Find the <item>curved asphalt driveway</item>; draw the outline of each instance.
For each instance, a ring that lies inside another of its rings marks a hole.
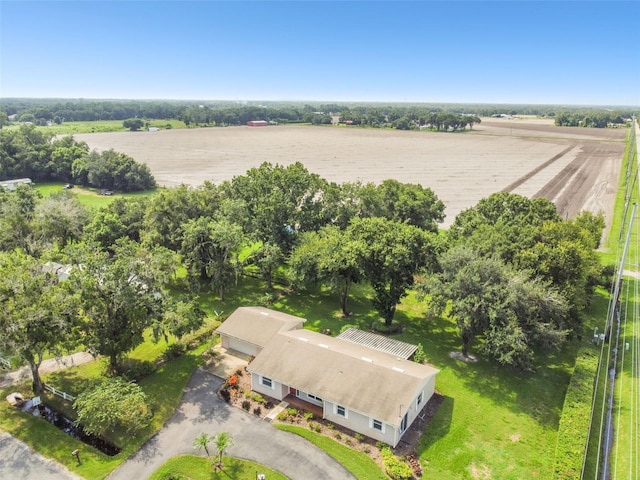
[[[193,440],[202,432],[213,434],[223,431],[231,434],[234,445],[227,451],[228,455],[234,456],[258,462],[281,472],[292,480],[329,478],[333,480],[354,480],[353,476],[338,463],[318,448],[300,437],[278,430],[269,423],[223,402],[217,395],[222,380],[198,368],[191,378],[179,407],[166,425],[139,450],[109,476],[110,480],[146,479],[169,458],[179,454],[202,454],[193,448]]]
[[[19,440],[4,432],[0,432],[0,479],[43,480],[81,480],[81,478],[69,471],[63,466],[52,460],[48,459],[33,451],[33,449]]]

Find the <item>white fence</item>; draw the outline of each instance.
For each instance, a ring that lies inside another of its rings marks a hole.
[[[68,394],[62,391],[58,390],[51,386],[46,384],[44,384],[44,388],[55,395],[59,396],[65,400],[71,401],[75,401],[75,397]]]

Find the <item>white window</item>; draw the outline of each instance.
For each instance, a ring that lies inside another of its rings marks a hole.
[[[316,396],[312,394],[307,394],[308,398],[317,402],[321,403],[323,402],[322,398]]]
[[[261,379],[261,384],[265,386],[273,389],[273,383],[271,379],[267,377],[262,376]]]
[[[374,419],[371,419],[370,428],[381,432],[384,433],[385,429],[384,430],[384,425],[382,421]]]
[[[347,418],[347,409],[343,406],[335,404],[335,414]]]
[[[416,405],[418,407],[422,404],[423,398],[423,393],[421,392],[418,396],[417,398]]]

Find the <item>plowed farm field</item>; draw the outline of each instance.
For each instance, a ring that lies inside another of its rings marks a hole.
[[[583,210],[603,212],[610,223],[624,149],[626,129],[591,129],[553,126],[552,121],[535,119],[487,119],[469,131],[462,133],[442,133],[336,127],[286,126],[209,128],[136,132],[77,134],[75,139],[86,141],[93,150],[114,149],[148,165],[160,185],[175,186],[182,184],[197,186],[208,180],[216,183],[231,179],[264,162],[286,165],[299,161],[309,170],[330,181],[340,183],[349,181],[378,182],[390,178],[431,188],[446,205],[444,228],[448,227],[459,212],[474,205],[481,199],[495,192],[506,191],[531,197],[544,197],[554,201],[562,218],[570,218]]]

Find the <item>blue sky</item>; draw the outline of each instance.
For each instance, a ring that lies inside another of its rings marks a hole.
[[[243,1],[22,1],[0,0],[0,97],[24,97],[348,101],[567,104],[594,105],[640,105],[640,1],[480,1],[322,1],[257,2]]]

